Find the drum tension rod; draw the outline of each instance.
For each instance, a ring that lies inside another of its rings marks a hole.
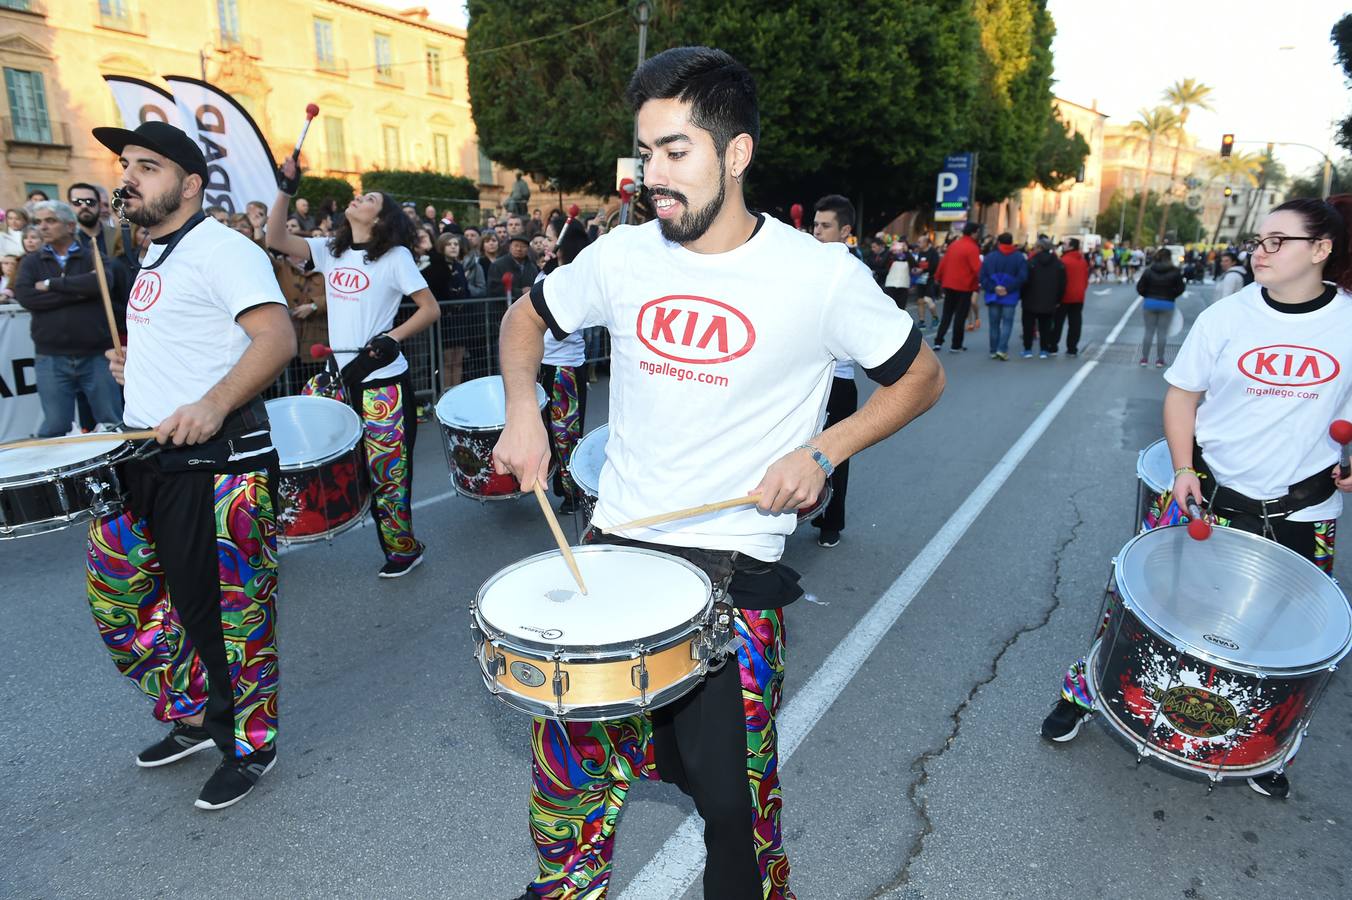
[[[553,656],[553,660],[555,669],[552,681],[552,688],[556,701],[557,713],[561,718],[564,714],[562,699],[569,689],[569,682],[568,673],[562,670],[560,662],[561,658],[561,652],[556,650]]]
[[[631,682],[640,692],[640,705],[646,707],[648,703],[647,691],[649,686],[649,675],[646,665],[646,657],[647,653],[645,645],[639,644],[637,648],[639,663],[631,668]]]

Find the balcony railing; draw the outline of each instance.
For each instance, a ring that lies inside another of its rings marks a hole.
[[[347,78],[350,70],[346,61],[333,58],[326,59],[321,57],[316,57],[315,67],[318,71]]]
[[[378,68],[374,70],[374,79],[377,84],[402,88],[405,80],[403,74],[393,69],[380,69]]]
[[[106,13],[100,10],[98,25],[103,28],[144,36],[147,32],[147,19],[144,12],[128,12],[124,14]]]
[[[63,147],[70,147],[70,135],[68,122],[47,122],[17,121],[10,117],[0,118],[0,135],[7,144],[23,144],[40,146]]]
[[[258,38],[250,35],[243,35],[237,32],[233,33],[218,28],[215,33],[215,44],[218,50],[227,51],[233,48],[238,47],[251,57],[256,58],[261,58],[261,46]]]

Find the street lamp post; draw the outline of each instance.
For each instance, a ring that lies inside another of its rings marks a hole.
[[[646,59],[647,31],[648,25],[651,18],[652,8],[649,0],[634,0],[630,7],[630,13],[639,27],[637,63],[640,67]],[[631,156],[638,157],[637,120],[635,115]]]

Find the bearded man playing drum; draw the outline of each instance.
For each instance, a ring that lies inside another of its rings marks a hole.
[[[287,308],[265,252],[248,238],[204,215],[201,206],[209,171],[201,150],[183,131],[153,120],[135,129],[96,128],[94,137],[120,157],[125,217],[148,230],[152,240],[128,300],[126,353],[109,352],[113,376],[125,386],[125,423],[133,428],[156,430],[162,452],[126,463],[124,477],[130,490],[129,510],[91,523],[87,562],[89,602],[100,632],[120,671],[155,700],[154,715],[173,726],[168,735],[136,756],[140,767],[160,767],[215,745],[224,757],[194,803],[199,809],[221,809],[242,799],[276,760],[278,662],[274,629],[277,576],[276,532],[271,473],[279,466],[260,392],[274,381],[297,350]]]
[[[792,898],[781,832],[775,721],[784,669],[784,606],[801,595],[796,574],[778,562],[798,508],[814,500],[834,466],[900,429],[935,403],[943,389],[943,371],[919,334],[843,245],[822,243],[744,205],[743,186],[759,137],[755,83],[747,69],[723,51],[691,46],[669,50],[640,65],[629,85],[647,183],[659,220],[609,232],[512,306],[503,323],[501,343],[508,423],[494,453],[499,471],[515,474],[526,490],[548,473],[549,442],[536,405],[535,386],[546,328],[558,339],[590,325],[605,325],[613,336],[610,431],[594,523],[600,530],[642,516],[756,492],[760,503],[656,527],[627,530],[617,541],[684,556],[727,587],[736,631],[745,640],[731,660],[682,699],[647,714],[597,723],[534,720],[531,819],[540,868],[523,897],[596,898],[608,889],[616,821],[631,779],[662,777],[692,796],[705,824],[707,898]],[[880,386],[861,410],[818,435],[836,359],[855,359]],[[633,603],[644,603],[645,585],[634,584]]]
[[[1173,365],[1163,375],[1170,385],[1164,403],[1164,428],[1175,472],[1172,490],[1160,499],[1161,511],[1193,501],[1206,509],[1215,523],[1260,535],[1284,545],[1331,575],[1336,521],[1343,507],[1339,492],[1352,491],[1352,473],[1339,471],[1337,446],[1329,432],[1331,422],[1352,412],[1352,246],[1345,218],[1352,212],[1352,194],[1326,200],[1295,199],[1278,206],[1261,222],[1258,238],[1249,242],[1256,282],[1214,303],[1197,317]],[[1041,725],[1042,737],[1053,742],[1071,741],[1095,706],[1083,658],[1066,672],[1060,700]],[[1279,771],[1248,777],[1249,786],[1264,796],[1286,798],[1290,779]],[[1177,521],[1177,508],[1164,518]]]

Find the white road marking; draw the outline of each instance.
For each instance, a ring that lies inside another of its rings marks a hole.
[[[1104,289],[1093,291],[1094,296],[1103,296],[1111,293],[1111,289]]]
[[[778,715],[779,761],[781,770],[940,565],[1096,367],[1109,346],[1114,343],[1142,300],[1137,297],[1090,359],[1082,365],[924,548],[851,630]],[[654,857],[625,889],[619,900],[669,900],[683,895],[699,874],[704,862],[703,838],[698,814],[691,814],[677,829]]]

